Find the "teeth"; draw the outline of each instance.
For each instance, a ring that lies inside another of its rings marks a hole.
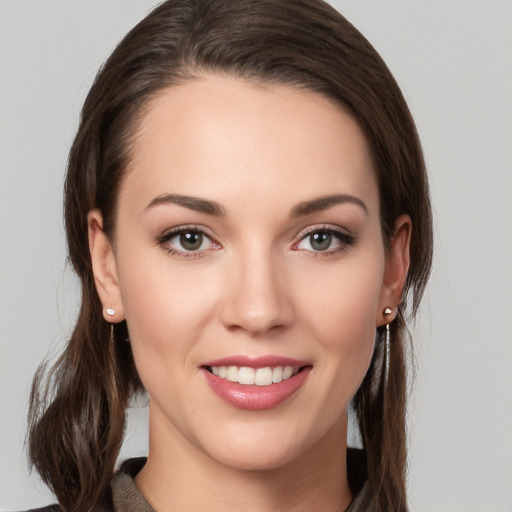
[[[232,382],[238,382],[239,369],[235,366],[229,366],[227,369],[226,375],[226,379]]]
[[[254,383],[259,386],[268,386],[272,384],[272,378],[273,372],[271,368],[268,367],[264,368],[256,369]]]
[[[283,369],[283,373],[282,377],[284,381],[285,380],[289,378],[293,375],[293,368],[289,366],[287,366]]]
[[[275,367],[273,370],[273,375],[272,379],[273,383],[278,383],[282,381],[283,379],[283,368],[281,367]]]
[[[253,385],[255,382],[256,377],[255,374],[257,373],[253,368],[245,367],[241,367],[238,373],[238,378],[237,382],[242,383],[240,384]]]
[[[298,370],[294,370],[293,366],[287,366],[267,367],[255,369],[249,367],[225,366],[216,367],[212,366],[211,369],[212,374],[232,382],[248,385],[268,386],[274,383],[278,383],[291,377],[296,374]]]

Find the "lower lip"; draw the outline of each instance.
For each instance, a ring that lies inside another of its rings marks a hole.
[[[214,375],[207,370],[203,369],[207,382],[211,389],[226,403],[240,409],[251,410],[261,410],[273,408],[292,397],[303,385],[309,374],[311,367],[305,367],[297,374],[283,381],[268,386],[248,385],[244,385],[232,382]]]

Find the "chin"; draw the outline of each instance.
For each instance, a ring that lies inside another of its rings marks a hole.
[[[239,471],[272,471],[284,467],[295,459],[294,455],[281,452],[277,453],[262,449],[253,451],[249,450],[232,452],[228,454],[220,454],[213,456],[217,463],[229,468]]]
[[[298,439],[292,440],[292,436],[274,435],[269,434],[268,430],[263,429],[252,436],[231,436],[220,443],[217,439],[209,450],[205,450],[212,459],[223,466],[241,471],[268,471],[280,468],[298,459],[307,449],[306,442],[302,442]]]

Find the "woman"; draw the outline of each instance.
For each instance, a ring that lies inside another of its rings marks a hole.
[[[63,355],[50,373],[50,389],[42,384],[42,371],[35,378],[31,407],[30,457],[45,481],[52,487],[63,510],[223,510],[243,507],[250,510],[407,511],[405,487],[405,316],[416,312],[430,270],[432,243],[430,206],[423,157],[413,121],[397,85],[375,50],[342,16],[321,1],[229,1],[171,0],[158,7],[125,37],[102,68],[85,102],[79,129],[71,151],[65,189],[65,212],[70,258],[82,282],[82,303],[77,325]],[[112,478],[122,439],[125,409],[132,394],[144,389],[150,398],[150,448],[147,460],[130,461]],[[347,410],[351,402],[356,411],[364,451],[347,450]]]

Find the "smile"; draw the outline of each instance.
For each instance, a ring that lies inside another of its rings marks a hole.
[[[214,375],[231,382],[245,385],[268,386],[279,383],[290,378],[298,373],[299,370],[291,366],[277,366],[273,367],[269,366],[257,369],[245,366],[240,367],[236,366],[211,366],[206,368]]]
[[[255,358],[244,356],[232,356],[227,358],[208,362],[200,367],[210,389],[226,403],[238,409],[253,410],[271,409],[293,398],[305,384],[312,369],[312,365],[308,362],[279,356],[267,356]]]

